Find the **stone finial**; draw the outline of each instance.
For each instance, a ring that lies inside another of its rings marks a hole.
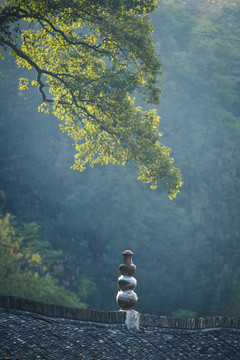
[[[118,285],[120,289],[117,294],[116,300],[121,310],[129,310],[133,308],[133,307],[136,303],[138,298],[136,294],[133,290],[137,284],[136,280],[133,276],[136,270],[136,266],[132,263],[132,257],[133,253],[129,250],[127,250],[122,253],[123,257],[123,263],[119,266],[119,270],[121,274],[121,275],[118,279]]]

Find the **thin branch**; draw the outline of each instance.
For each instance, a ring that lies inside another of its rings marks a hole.
[[[41,19],[36,18],[40,23],[40,19],[41,20],[45,22],[51,27],[53,31],[61,35],[64,40],[68,43],[72,45],[81,45],[89,48],[98,52],[102,54],[109,55],[111,55],[111,51],[110,53],[109,51],[100,49],[100,46],[101,48],[102,44],[97,45],[93,45],[89,44],[86,42],[78,40],[79,41],[74,41],[68,38],[63,31],[55,27],[52,23],[52,22],[45,18],[41,18]],[[49,33],[51,33],[50,30]]]
[[[7,8],[3,8],[1,12],[0,13],[0,27],[6,22],[12,18],[15,18],[16,20],[20,20],[26,16],[27,15],[23,14],[20,13],[21,9],[18,7],[14,7],[10,8],[11,7]]]
[[[39,90],[42,96],[43,101],[46,102],[53,102],[53,100],[51,99],[47,99],[46,95],[43,90],[43,89],[45,85],[42,80],[41,78],[42,74],[48,75],[51,76],[59,81],[67,88],[68,88],[67,84],[66,83],[61,77],[62,76],[70,77],[76,80],[76,79],[73,75],[65,73],[54,73],[54,72],[43,69],[42,69],[25,53],[8,39],[4,39],[0,34],[0,42],[1,42],[10,47],[16,54],[16,55],[25,60],[36,70],[37,74],[37,79],[36,79],[39,85]]]
[[[43,90],[44,85],[45,86],[41,79],[41,77],[43,73],[48,74],[53,76],[53,74],[45,70],[43,70],[26,54],[14,44],[7,39],[4,39],[0,34],[0,41],[4,44],[10,47],[16,54],[16,55],[25,60],[36,70],[37,74],[37,81],[39,85],[39,90],[42,96],[43,101],[46,102],[53,102],[53,100],[51,99],[47,99],[47,98]]]
[[[85,46],[100,53],[107,55],[111,55],[112,54],[108,51],[99,49],[102,45],[102,44],[97,45],[93,45],[86,43],[88,42],[77,40],[79,41],[74,41],[68,38],[63,31],[57,28],[53,24],[50,20],[37,13],[32,13],[32,14],[23,9],[22,10],[20,7],[19,7],[12,8],[13,11],[6,14],[6,18],[9,17],[14,17],[18,19],[24,18],[25,17],[29,17],[34,19],[39,22],[40,25],[44,28],[52,35],[54,35],[49,31],[48,31],[41,21],[43,21],[49,25],[55,33],[57,33],[61,35],[64,40],[70,44],[75,45],[80,45]],[[31,12],[30,8],[29,11]]]

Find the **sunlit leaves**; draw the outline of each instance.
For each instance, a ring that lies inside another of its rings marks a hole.
[[[29,80],[25,78],[19,78],[19,90],[24,90],[28,89]]]
[[[158,86],[158,76],[161,72],[161,64],[155,53],[151,36],[152,28],[147,15],[156,5],[156,1],[132,1],[130,6],[128,1],[122,0],[118,2],[107,1],[102,2],[58,1],[41,2],[33,0],[26,6],[23,0],[10,1],[11,6],[5,8],[6,11],[14,11],[15,19],[24,19],[31,24],[21,32],[22,47],[18,49],[18,43],[12,43],[12,39],[3,40],[15,53],[18,66],[32,68],[37,72],[37,82],[44,102],[52,102],[54,114],[62,121],[61,129],[74,139],[77,152],[74,168],[84,170],[88,162],[91,166],[99,164],[134,162],[140,173],[139,179],[156,187],[159,180],[163,181],[171,198],[175,196],[182,183],[179,171],[173,167],[173,160],[169,155],[170,150],[160,144],[158,131],[159,119],[155,111],[143,112],[141,108],[135,108],[133,95],[137,93],[141,96],[143,102],[158,104],[161,91]],[[20,89],[25,90],[28,84],[25,79],[20,81]],[[40,107],[40,111],[44,111],[44,107]]]

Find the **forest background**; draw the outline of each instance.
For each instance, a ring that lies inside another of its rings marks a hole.
[[[184,184],[176,199],[170,201],[164,189],[153,190],[136,179],[135,171],[127,166],[98,166],[86,170],[82,173],[69,169],[73,161],[74,150],[71,140],[59,131],[57,118],[37,112],[41,100],[37,91],[18,92],[18,78],[24,76],[25,71],[18,69],[11,57],[0,63],[0,83],[1,101],[0,124],[0,208],[2,215],[0,222],[0,292],[54,303],[110,310],[119,309],[114,299],[117,292],[118,265],[122,262],[122,250],[129,249],[133,250],[138,284],[136,291],[139,297],[136,308],[139,312],[181,316],[200,316],[213,315],[240,316],[240,223],[239,219],[240,199],[240,105],[239,101],[240,81],[240,5],[239,1],[159,0],[159,7],[151,15],[155,48],[163,64],[162,76],[159,80],[162,89],[161,104],[156,108],[161,117],[160,130],[164,134],[163,143],[171,148],[176,165],[182,170]]]

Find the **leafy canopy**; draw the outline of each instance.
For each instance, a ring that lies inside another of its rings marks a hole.
[[[170,156],[170,149],[159,142],[159,117],[155,110],[144,111],[135,105],[134,95],[140,96],[143,102],[155,104],[159,103],[160,90],[157,84],[157,78],[161,71],[161,64],[154,51],[151,35],[152,29],[148,15],[156,6],[156,0],[43,0],[7,0],[0,8],[0,43],[5,48],[10,48],[19,67],[33,68],[37,74],[36,81],[32,81],[32,85],[37,85],[41,94],[43,102],[40,110],[49,112],[48,106],[52,104],[53,112],[62,122],[61,129],[74,139],[76,150],[75,163],[73,167],[81,171],[85,169],[87,162],[92,166],[98,163],[103,164],[124,164],[130,162],[136,164],[140,180],[150,183],[152,188],[156,188],[160,179],[164,182],[170,198],[174,198],[182,184],[180,171],[173,166],[173,160]],[[29,80],[21,77],[19,86],[22,90],[28,88]]]
[[[44,301],[49,303],[66,305],[71,306],[86,307],[75,294],[57,285],[56,279],[48,275],[47,268],[44,264],[42,256],[38,251],[38,247],[44,255],[46,259],[56,260],[56,253],[49,248],[49,244],[45,244],[41,241],[38,241],[38,228],[35,223],[31,223],[18,225],[14,217],[9,214],[2,216],[0,213],[0,293],[24,297],[31,299]]]

